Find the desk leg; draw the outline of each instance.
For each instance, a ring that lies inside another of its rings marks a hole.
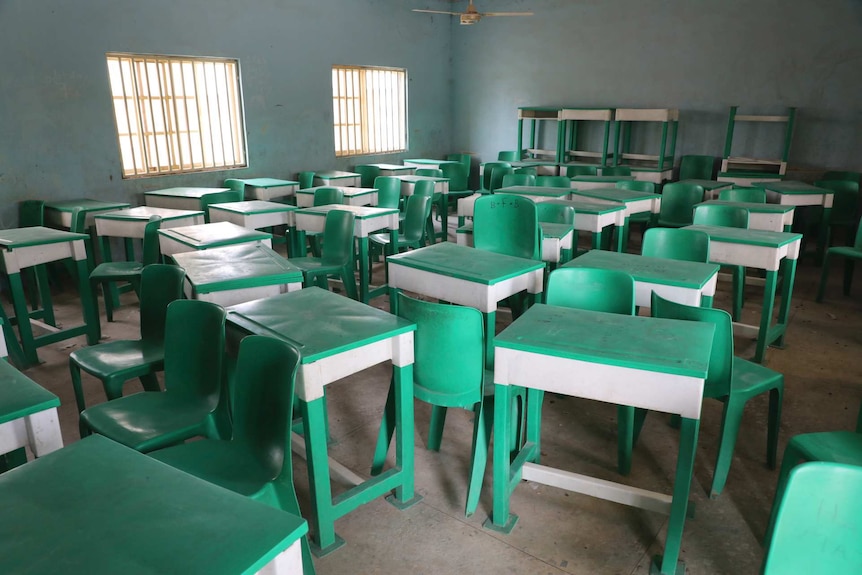
[[[494,347],[494,343],[496,320],[496,311],[492,311],[483,314],[485,319],[485,368],[491,370],[493,369],[494,363],[494,356],[495,352]]]
[[[512,491],[510,442],[507,440],[512,433],[510,420],[511,414],[512,386],[495,384],[494,411],[494,435],[492,464],[493,468],[493,507],[491,517],[485,521],[484,526],[489,529],[509,534],[514,527],[518,519],[517,515],[510,513],[510,496]]]
[[[369,301],[369,286],[370,278],[369,255],[369,240],[367,236],[357,238],[359,247],[358,251],[359,265],[359,300],[366,305]]]
[[[678,563],[685,519],[687,514],[699,425],[699,419],[682,418],[681,425],[680,443],[666,540],[663,557],[657,556],[653,558],[650,573],[659,573],[666,575],[685,574],[685,566]]]
[[[818,236],[816,259],[817,265],[822,265],[825,252],[828,247],[827,243],[829,242],[829,230],[828,223],[831,217],[832,207],[826,208],[825,206],[822,211],[822,216]]]
[[[603,230],[599,230],[601,231],[592,233],[592,249],[598,250],[602,248],[603,242]],[[575,247],[575,253],[577,253],[576,245]]]
[[[782,270],[783,280],[781,298],[781,303],[778,316],[778,324],[777,328],[780,332],[775,345],[780,348],[784,348],[784,341],[789,315],[792,292],[795,276],[797,260],[785,258],[782,262]]]
[[[39,291],[39,295],[43,312],[43,320],[48,324],[56,327],[56,322],[54,314],[49,280],[46,265],[39,265],[34,268]]]
[[[38,357],[28,310],[26,297],[24,291],[20,273],[7,274],[8,276],[11,292],[13,308],[16,316],[24,359],[28,366],[40,363]]]
[[[103,286],[103,296],[106,300],[110,297],[110,303],[106,302],[106,311],[120,307],[119,298],[119,293],[116,282],[106,282]],[[110,246],[110,238],[106,236],[99,236],[99,243],[102,262],[112,262],[112,256]],[[125,239],[128,260],[128,252],[131,245],[131,241],[129,237]],[[96,299],[99,294],[95,294]],[[135,256],[132,253],[132,258]]]
[[[87,269],[88,264],[87,260],[78,260],[76,263],[79,280],[79,293],[82,305],[83,319],[86,326],[86,333],[88,345],[94,345],[98,343],[101,336],[100,322],[96,309],[97,309],[94,295],[92,292]]]
[[[405,509],[420,501],[423,497],[414,495],[414,424],[413,401],[413,364],[403,366],[393,366],[393,382],[395,405],[395,434],[396,468],[400,470],[400,483],[395,489],[394,496],[388,496],[387,500],[399,509]]]
[[[753,360],[758,363],[762,363],[764,358],[765,352],[769,342],[769,330],[772,319],[777,282],[778,271],[766,271],[764,290],[764,298],[760,325],[757,340],[756,351]]]
[[[443,193],[442,198],[442,239],[443,243],[444,242],[448,241],[448,195]]]
[[[617,251],[621,253],[626,251],[629,239],[630,227],[630,223],[629,218],[627,215],[624,220],[624,224],[622,230],[618,230],[617,245]]]

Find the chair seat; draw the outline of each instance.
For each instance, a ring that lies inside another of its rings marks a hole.
[[[847,246],[836,246],[828,248],[828,253],[831,255],[837,255],[848,258],[858,259],[862,259],[862,250],[853,247]]]
[[[288,261],[292,264],[298,267],[305,273],[321,273],[325,272],[338,273],[343,267],[339,265],[326,263],[320,258],[312,257],[300,257],[296,258],[289,258]]]
[[[76,350],[70,354],[70,360],[74,362],[84,371],[98,378],[103,379],[120,377],[124,380],[132,379],[155,371],[163,370],[164,354],[164,349],[162,345],[138,340],[118,340]]]
[[[121,280],[127,278],[135,278],[139,277],[144,266],[139,262],[127,262],[108,262],[102,263],[95,267],[90,276],[90,281]]]
[[[157,451],[151,454],[153,458],[197,477],[235,492],[253,498],[260,493],[277,477],[280,470],[269,469],[253,456],[249,448],[241,441],[208,440],[192,442]]]
[[[732,393],[741,394],[752,397],[770,389],[771,389],[783,384],[783,375],[779,373],[761,365],[738,357],[734,357],[733,364],[731,382]]]
[[[81,415],[82,420],[95,432],[142,452],[146,452],[168,446],[201,434],[205,431],[208,417],[216,407],[214,401],[211,406],[201,402],[199,398],[182,398],[175,395],[159,392],[142,392],[94,406],[83,411]]]
[[[390,235],[387,233],[377,233],[369,235],[369,239],[372,243],[380,245],[390,245]],[[398,234],[397,246],[401,247],[405,246],[417,248],[419,247],[419,241],[408,241],[403,234]]]
[[[808,460],[827,461],[862,466],[862,434],[851,431],[830,431],[832,432],[810,433],[796,436],[790,440],[797,451]]]

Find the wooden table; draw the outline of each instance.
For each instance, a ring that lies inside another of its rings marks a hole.
[[[300,182],[289,180],[284,180],[269,178],[253,178],[249,179],[238,179],[245,184],[245,191],[244,198],[252,200],[261,200],[268,201],[278,197],[283,197],[293,195],[298,188]]]
[[[495,441],[493,449],[493,513],[485,523],[486,527],[507,533],[514,527],[518,516],[510,513],[510,495],[523,479],[670,515],[663,559],[655,558],[653,569],[667,575],[686,572],[678,560],[688,503],[699,425],[704,380],[707,374],[714,327],[705,323],[603,313],[538,304],[531,307],[496,338],[494,437],[510,437],[512,423],[510,406],[514,386],[527,387],[527,435],[525,445],[511,453],[508,441]],[[543,391],[680,415],[682,420],[676,471],[671,496],[540,465],[541,402]]]
[[[376,163],[372,164],[366,164],[366,166],[376,167],[379,168],[381,176],[388,176],[411,175],[415,172],[417,166],[391,164],[385,163]]]
[[[320,233],[324,232],[326,215],[332,210],[351,211],[354,215],[354,235],[358,244],[357,257],[360,276],[359,287],[360,302],[367,303],[373,297],[384,294],[386,290],[385,285],[374,290],[370,290],[369,243],[369,235],[380,230],[389,230],[390,238],[390,247],[394,248],[397,244],[399,221],[399,210],[395,208],[382,208],[362,206],[327,205],[300,209],[295,212],[296,227],[298,232],[300,245],[304,245],[304,232],[315,232]]]
[[[776,341],[777,347],[782,347],[789,317],[790,303],[802,235],[793,233],[775,232],[714,226],[693,225],[683,228],[706,232],[710,237],[710,261],[720,264],[739,265],[760,269],[766,271],[763,305],[759,327],[734,322],[735,334],[756,337],[757,343],[754,361],[761,363],[764,359],[766,347]],[[771,325],[779,270],[783,273],[781,301],[776,325]]]
[[[790,232],[795,210],[794,206],[766,203],[736,202],[715,200],[711,200],[697,205],[720,205],[740,207],[749,210],[749,229],[778,232]]]
[[[626,209],[622,233],[623,237],[620,251],[624,251],[628,244],[629,232],[629,220],[632,215],[639,214],[651,214],[656,215],[660,212],[661,195],[645,192],[640,192],[622,189],[605,187],[587,190],[573,189],[572,194],[573,198],[593,202],[608,204],[623,204]]]
[[[545,264],[539,261],[509,256],[459,245],[449,242],[436,244],[408,252],[387,257],[391,308],[397,314],[397,291],[403,290],[478,309],[485,317],[486,349],[486,366],[493,367],[494,353],[493,346],[497,305],[501,300],[525,290],[531,294],[539,294],[543,292],[544,270]]]
[[[205,196],[231,190],[227,188],[183,187],[172,188],[150,191],[144,193],[145,203],[147,206],[186,210],[203,210],[202,200]]]
[[[100,213],[113,211],[130,207],[128,202],[115,202],[90,199],[75,199],[44,202],[44,219],[46,227],[69,230],[72,225],[72,215],[74,211],[79,210],[86,213],[85,227],[89,228],[94,225],[94,216]]]
[[[314,206],[314,195],[316,191],[322,187],[335,187],[341,190],[344,196],[343,205],[364,206],[376,205],[378,189],[358,187],[358,184],[352,187],[332,186],[320,186],[302,189],[297,192],[296,197],[297,207],[304,208]]]
[[[44,227],[29,227],[14,229],[0,230],[0,269],[8,276],[15,315],[21,340],[21,349],[16,349],[17,341],[7,342],[13,346],[12,357],[21,357],[25,364],[38,364],[37,348],[86,333],[88,345],[96,345],[100,336],[100,328],[89,280],[88,257],[86,246],[87,235]],[[21,268],[72,258],[75,262],[83,314],[83,324],[62,329],[46,324],[40,325],[50,333],[34,337],[32,329],[32,322],[20,275]]]
[[[326,171],[316,172],[312,183],[317,186],[324,186],[337,185],[341,187],[353,187],[361,185],[361,175],[357,173],[344,171]]]
[[[268,567],[268,573],[291,574],[302,573],[300,538],[308,531],[304,519],[252,500],[175,469],[102,436],[94,435],[0,476],[0,571],[7,573],[49,574],[64,573],[88,573],[93,575],[173,573],[206,573],[212,575],[250,574]]]
[[[415,324],[385,312],[317,287],[311,287],[299,291],[241,304],[228,309],[227,334],[229,347],[245,334],[260,334],[284,339],[301,349],[301,362],[296,379],[296,397],[302,420],[311,495],[312,549],[320,556],[339,548],[344,542],[334,531],[334,521],[362,505],[395,490],[395,496],[389,500],[403,510],[422,499],[414,494],[413,339]],[[396,466],[368,480],[352,474],[356,486],[333,500],[327,446],[324,388],[331,383],[385,361],[392,361],[396,409]]]
[[[258,243],[246,243],[224,247],[173,254],[174,261],[186,271],[184,289],[187,299],[198,299],[228,306],[302,289],[303,276],[302,271],[270,248]]]
[[[592,249],[601,249],[603,245],[603,230],[612,224],[620,230],[617,236],[617,251],[623,251],[623,239],[622,229],[626,220],[626,210],[623,204],[603,204],[585,201],[581,199],[573,200],[549,200],[549,203],[554,203],[572,207],[575,211],[574,230],[590,232],[592,236]]]
[[[173,256],[174,254],[197,250],[202,250],[244,243],[261,243],[267,247],[271,247],[271,234],[264,232],[250,229],[228,222],[211,223],[163,230],[159,229],[159,237],[161,253],[166,256]]]
[[[568,199],[571,192],[570,188],[547,187],[531,186],[508,186],[497,189],[494,193],[502,193],[522,196],[536,202],[542,202],[554,199]]]
[[[619,181],[631,181],[635,180],[634,176],[596,176],[584,175],[582,176],[574,176],[571,178],[571,187],[577,190],[586,190],[607,188],[612,187]]]
[[[723,181],[696,179],[686,179],[674,183],[694,185],[698,185],[702,187],[704,191],[703,201],[717,199],[720,191],[732,188],[732,183]]]
[[[638,307],[651,308],[651,295],[653,291],[663,298],[686,305],[711,307],[720,266],[716,264],[647,257],[639,255],[598,250],[592,250],[567,263],[562,267],[581,267],[606,269],[622,271],[631,275],[635,281],[635,302]]]
[[[767,202],[793,206],[821,206],[823,210],[821,222],[826,222],[830,220],[834,192],[830,189],[818,187],[798,181],[763,182],[757,185],[766,190]],[[826,248],[828,229],[826,225],[820,225],[817,246],[817,262],[821,263]]]

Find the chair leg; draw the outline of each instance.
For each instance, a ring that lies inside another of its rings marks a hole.
[[[771,511],[764,539],[764,551],[768,552],[769,546],[771,541],[777,510],[781,502],[790,471],[804,458],[791,439],[784,451],[782,462],[779,472]]]
[[[107,282],[102,282],[101,285],[104,303],[105,303],[106,316],[107,322],[113,322],[113,304],[109,286]]]
[[[477,404],[474,410],[474,421],[473,440],[471,452],[471,469],[465,513],[468,517],[474,514],[477,509],[487,461],[493,420],[493,396],[489,396]]]
[[[850,293],[855,262],[849,258],[845,258],[844,283],[843,282],[844,294],[847,297]]]
[[[389,446],[391,442],[395,429],[394,383],[390,381],[390,385],[382,417],[370,473],[374,477],[382,472]]]
[[[434,405],[432,411],[430,420],[429,431],[427,439],[427,450],[439,452],[442,441],[442,437],[446,416],[448,411],[446,407]]]
[[[630,473],[633,446],[635,410],[632,406],[618,405],[617,408],[618,430],[618,471],[621,475],[626,476]]]
[[[741,266],[734,266],[732,274],[733,295],[732,310],[732,317],[734,321],[740,321],[744,286],[744,276],[741,270]]]
[[[38,284],[39,295],[43,312],[43,320],[50,325],[56,325],[51,294],[49,279],[46,265],[40,265],[35,268],[36,279]]]
[[[720,433],[720,437],[711,490],[709,496],[714,499],[719,496],[725,484],[731,463],[744,408],[746,402],[737,400],[732,395],[725,400]]]
[[[822,303],[825,291],[826,284],[828,277],[830,262],[830,254],[828,250],[824,257],[819,285],[816,298],[816,302]]]
[[[157,392],[162,391],[155,373],[151,373],[144,375],[139,378],[142,384],[143,388],[147,391]]]
[[[777,457],[778,440],[779,436],[781,415],[783,400],[783,379],[781,385],[769,390],[768,426],[767,435],[767,466],[771,469],[775,469],[776,465]]]
[[[353,265],[352,262],[344,267],[342,271],[341,276],[347,296],[355,300],[359,299],[355,280],[355,276],[353,272]]]
[[[72,384],[75,398],[79,414],[86,408],[85,400],[82,388],[82,384],[80,367],[73,361],[70,360],[69,365]]]

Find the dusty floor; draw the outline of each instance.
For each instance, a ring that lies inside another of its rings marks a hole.
[[[320,575],[356,573],[576,573],[631,574],[649,573],[650,557],[661,551],[666,525],[665,516],[525,482],[513,494],[511,509],[521,517],[512,534],[502,535],[482,528],[491,506],[491,474],[488,468],[478,512],[470,518],[463,516],[473,414],[455,409],[448,415],[442,450],[437,454],[424,449],[430,408],[416,401],[416,490],[425,498],[416,506],[401,512],[381,498],[337,521],[336,529],[348,544],[315,563]],[[795,284],[786,350],[769,349],[766,365],[786,375],[780,450],[792,435],[816,430],[853,429],[862,394],[862,371],[859,360],[862,349],[862,285],[857,285],[851,298],[841,295],[841,266],[834,266],[825,304],[814,303],[819,271],[809,256],[801,262]],[[777,472],[765,466],[766,396],[753,399],[747,406],[726,489],[716,501],[705,496],[712,476],[722,404],[708,399],[704,405],[692,493],[697,513],[686,525],[681,554],[690,574],[757,574],[762,560],[761,540],[770,509]],[[650,415],[636,449],[631,477],[621,479],[615,470],[616,438],[615,407],[607,404],[548,395],[544,407],[543,463],[663,492],[670,492],[679,438],[664,416]],[[329,409],[332,434],[331,456],[367,477],[388,383],[389,366],[381,365],[329,386]],[[77,415],[68,372],[68,353],[86,343],[83,336],[40,349],[41,364],[26,373],[61,398],[60,416],[65,443],[78,441]],[[126,294],[112,324],[101,318],[105,339],[138,338],[137,304],[133,294]],[[747,288],[746,320],[757,324],[761,300],[759,287]],[[57,294],[58,317],[75,322],[75,294]],[[296,482],[301,504],[308,498],[305,462],[295,456]],[[88,405],[105,401],[100,384],[84,376]],[[729,283],[720,283],[715,305],[729,310]],[[737,354],[749,358],[753,353],[753,341],[737,340]],[[498,331],[511,320],[507,313],[499,313]],[[126,394],[141,390],[137,382],[128,383]],[[387,307],[385,297],[373,301],[374,306]]]

